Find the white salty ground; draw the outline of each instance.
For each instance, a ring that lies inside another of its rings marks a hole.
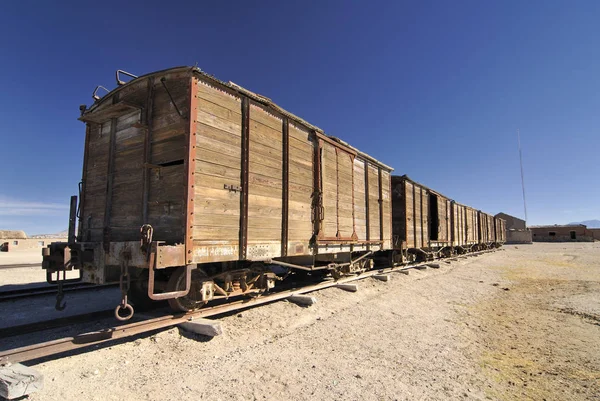
[[[396,273],[388,283],[367,279],[359,282],[359,292],[351,293],[332,288],[314,293],[318,300],[316,305],[304,308],[285,302],[274,303],[220,319],[226,333],[209,341],[206,337],[190,335],[175,328],[126,343],[42,363],[32,366],[45,376],[45,389],[30,396],[31,400],[264,400],[445,400],[449,399],[564,400],[598,399],[600,390],[600,242],[507,246],[505,250],[448,264],[441,262],[441,269],[412,270],[409,276]]]
[[[38,283],[39,284],[46,283],[46,272],[41,268],[42,260],[42,248],[35,248],[33,249],[14,250],[7,252],[0,252],[0,291],[6,286],[4,289],[9,289],[9,286]],[[78,272],[67,272],[67,278],[74,278],[78,276]],[[12,265],[22,265],[27,264],[32,266],[14,267],[8,267]]]

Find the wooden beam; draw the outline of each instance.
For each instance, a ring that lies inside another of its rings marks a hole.
[[[191,321],[180,324],[179,327],[186,331],[211,337],[220,336],[223,332],[220,322],[215,321],[208,319],[196,319]]]
[[[358,286],[355,284],[338,284],[334,287],[350,292],[357,292],[358,290]]]
[[[289,297],[288,296],[287,300],[298,305],[303,306],[310,306],[316,304],[317,300],[315,297],[304,295],[293,295]]]
[[[281,245],[281,256],[287,256],[288,250],[288,234],[289,224],[288,220],[289,216],[289,122],[287,117],[284,117],[282,121],[283,150],[283,161],[282,182],[283,186],[282,195],[282,222]]]
[[[241,169],[241,180],[242,192],[240,198],[240,214],[239,257],[241,260],[245,260],[247,256],[248,211],[249,187],[249,128],[250,120],[249,99],[245,96],[243,96],[241,106],[242,124]]]
[[[378,280],[381,281],[386,282],[390,281],[390,276],[386,274],[378,274],[380,275],[376,275],[372,276],[373,278]]]

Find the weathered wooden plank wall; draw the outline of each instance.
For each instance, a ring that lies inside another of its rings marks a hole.
[[[194,219],[194,263],[234,260],[239,258],[240,203],[241,185],[241,137],[242,115],[241,98],[203,81],[198,81],[197,85],[196,148]]]
[[[289,129],[289,158],[288,209],[289,213],[288,222],[288,256],[310,254],[309,243],[313,233],[313,224],[311,220],[311,213],[312,195],[314,190],[313,183],[313,156],[316,144],[311,138],[309,131],[290,122]]]
[[[274,115],[257,105],[251,104],[250,109],[249,154],[248,212],[248,259],[256,259],[276,257],[281,256],[282,211],[282,189],[283,150],[282,141],[282,119]]]

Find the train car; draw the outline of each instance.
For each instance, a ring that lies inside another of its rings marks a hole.
[[[452,201],[451,203],[452,217],[452,234],[453,232],[452,242],[453,250],[457,253],[465,253],[474,250],[477,246],[479,242],[479,230],[477,209]]]
[[[79,200],[72,201],[68,242],[52,244],[44,250],[43,266],[50,277],[65,270],[79,269],[83,281],[98,284],[121,282],[122,300],[116,311],[118,318],[129,318],[134,313],[127,296],[137,304],[166,299],[174,309],[185,311],[201,306],[213,299],[267,291],[280,277],[276,273],[286,269],[311,272],[322,269],[338,276],[367,269],[372,266],[373,258],[392,247],[391,200],[391,168],[279,107],[270,100],[232,83],[223,82],[193,67],[177,67],[137,77],[117,70],[117,88],[100,97],[98,86],[93,94],[95,101],[91,107],[81,106],[80,120],[86,124],[85,150]],[[79,230],[75,236],[75,220]]]
[[[491,248],[496,242],[496,234],[494,220],[494,216],[488,214],[481,211],[477,211],[478,217],[479,234],[478,249],[482,250]]]
[[[393,233],[395,249],[400,250],[403,261],[428,260],[441,256],[448,256],[452,254],[451,200],[437,192],[414,181],[405,175],[403,176],[392,176]]]
[[[501,247],[506,241],[506,222],[505,220],[500,218],[494,217],[495,241],[495,247]]]

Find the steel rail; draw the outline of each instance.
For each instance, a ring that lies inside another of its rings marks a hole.
[[[29,361],[108,342],[133,336],[147,332],[170,327],[198,318],[205,318],[224,314],[284,299],[294,295],[304,294],[332,287],[337,285],[359,280],[383,273],[390,273],[412,269],[429,265],[438,261],[429,261],[411,265],[376,269],[356,275],[335,280],[329,280],[313,285],[283,291],[255,298],[238,300],[222,305],[205,308],[193,312],[167,315],[146,320],[112,327],[97,331],[84,333],[74,336],[8,350],[0,352],[0,364]],[[490,251],[482,251],[469,254],[469,256],[475,256]]]
[[[42,295],[55,294],[57,291],[57,286],[37,286],[39,287],[21,288],[4,291],[0,291],[0,302],[22,298],[33,297]],[[75,292],[87,290],[99,290],[101,289],[115,287],[117,284],[102,285],[98,285],[86,283],[68,283],[63,285],[63,292]]]
[[[41,269],[41,263],[27,263],[23,264],[10,264],[0,265],[0,269],[8,269],[17,268],[36,267],[40,267]]]

